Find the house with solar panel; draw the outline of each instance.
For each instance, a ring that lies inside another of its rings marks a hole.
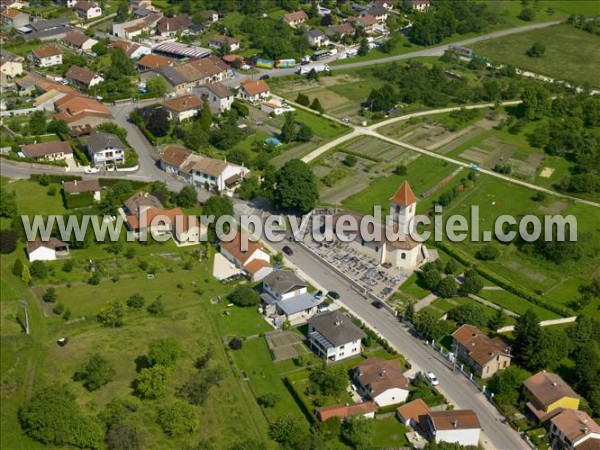
[[[358,326],[353,323],[350,317],[337,311],[317,315],[308,320],[308,343],[310,348],[329,363],[338,361],[358,355],[362,352],[361,341],[365,334]]]

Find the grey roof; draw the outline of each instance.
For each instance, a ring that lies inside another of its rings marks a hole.
[[[315,28],[308,31],[307,34],[310,37],[316,38],[321,36],[325,36],[325,33],[321,30],[317,28]]]
[[[121,141],[118,136],[112,134],[104,133],[94,133],[88,138],[87,143],[88,150],[92,152],[96,153],[105,149],[110,148],[124,148],[124,145]]]
[[[277,302],[277,299],[265,292],[260,295],[261,300],[267,305],[270,305]]]
[[[29,23],[28,25],[32,30],[37,32],[44,31],[56,28],[65,27],[69,27],[70,25],[69,20],[63,17],[58,18],[45,20],[40,20],[33,22]]]
[[[129,213],[129,214],[137,216],[146,208],[152,208],[161,209],[163,206],[158,198],[146,192],[137,192],[127,199],[124,204]]]
[[[169,66],[164,67],[160,68],[156,71],[163,76],[171,85],[175,86],[181,84],[186,83],[188,80],[182,75],[173,67]]]
[[[294,272],[287,270],[275,270],[263,279],[263,283],[269,286],[271,290],[280,295],[302,288],[307,287],[306,283],[297,276],[296,276]]]
[[[379,5],[375,5],[368,9],[368,13],[371,15],[376,16],[380,16],[385,15],[389,12],[383,6]]]
[[[350,318],[336,311],[313,316],[308,322],[314,330],[328,341],[335,347],[361,339],[366,335],[361,329],[352,322]]]
[[[284,312],[288,316],[317,306],[320,302],[315,299],[313,295],[308,293],[303,293],[305,294],[298,295],[288,299],[277,302],[277,307]]]

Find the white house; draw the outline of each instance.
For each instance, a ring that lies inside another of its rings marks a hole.
[[[103,82],[104,78],[98,75],[86,67],[81,67],[74,65],[69,68],[69,69],[65,75],[65,77],[68,81],[77,85],[88,89],[97,85]]]
[[[192,164],[190,168],[191,176],[191,180],[193,184],[199,187],[204,187],[207,185],[219,192],[226,191],[234,189],[245,176],[250,172],[247,168],[219,160],[198,155],[199,157]]]
[[[422,399],[418,398],[401,406],[396,409],[396,416],[405,426],[410,427],[414,429],[419,425],[420,417],[425,415],[431,411],[429,407]]]
[[[303,24],[308,20],[308,16],[305,11],[301,10],[293,12],[284,15],[283,18],[284,22],[285,22],[292,27],[295,28]]]
[[[208,101],[209,107],[213,113],[222,113],[230,110],[234,100],[234,94],[229,88],[220,83],[214,83],[199,87],[199,91],[204,99]]]
[[[27,248],[28,258],[30,262],[38,260],[43,261],[52,261],[61,258],[69,257],[69,248],[68,244],[56,238],[51,237],[48,241],[43,241],[39,239],[27,242]]]
[[[319,301],[315,299],[313,295],[307,292],[307,284],[291,271],[287,270],[274,270],[263,279],[263,292],[261,296],[264,314],[271,319],[276,327],[280,327],[285,321],[289,321],[291,324],[296,325],[304,322],[318,312]]]
[[[408,396],[409,392],[409,380],[403,375],[402,368],[402,364],[399,359],[387,360],[377,357],[371,357],[364,361],[353,369],[353,378],[360,394],[365,398],[374,401],[381,407],[387,406],[404,402]]]
[[[99,202],[101,199],[101,188],[98,179],[88,179],[86,180],[79,180],[69,181],[63,182],[63,188],[66,194],[73,195],[78,195],[84,193],[92,193],[94,200]]]
[[[0,55],[0,72],[8,77],[13,78],[18,76],[23,73],[23,63],[16,58],[12,56],[4,55]]]
[[[199,244],[201,240],[206,238],[207,228],[200,223],[197,217],[184,214],[182,210],[178,208],[167,209],[148,207],[149,208],[140,209],[137,214],[126,215],[126,219],[129,229],[136,235],[143,233],[150,233],[153,235],[171,235],[178,245],[192,245]]]
[[[177,97],[163,102],[163,106],[169,114],[169,120],[175,120],[182,121],[190,119],[197,115],[202,105],[201,99],[195,95],[186,95],[181,97]]]
[[[452,410],[450,411],[431,411],[421,418],[419,423],[425,434],[429,439],[438,442],[457,443],[463,446],[478,446],[481,429],[479,420],[475,412],[471,410]]]
[[[227,50],[227,54],[228,53],[236,51],[240,49],[240,41],[232,37],[224,35],[217,35],[210,38],[208,42],[209,47],[217,49],[223,51]]]
[[[24,145],[21,147],[21,151],[25,157],[34,159],[40,161],[47,161],[72,160],[73,156],[73,151],[71,145],[68,141],[50,141],[48,142],[40,142],[42,143]]]
[[[87,141],[87,152],[89,156],[96,165],[119,164],[123,164],[125,161],[125,147],[118,136],[106,133],[95,133],[90,135]]]
[[[322,30],[316,28],[309,30],[306,35],[310,45],[314,47],[320,47],[329,44],[329,40],[326,34]]]
[[[220,244],[220,253],[237,267],[243,270],[250,279],[254,282],[261,280],[271,273],[273,269],[270,264],[270,255],[264,251],[263,243],[250,241],[248,236],[242,236],[240,232],[236,234],[232,241],[227,242],[223,241]],[[247,241],[247,246],[242,247],[243,241]]]
[[[361,353],[361,341],[365,334],[359,327],[355,325],[349,317],[336,311],[326,313],[317,315],[308,320],[308,335],[309,347],[328,362],[334,362],[355,356]]]
[[[281,115],[286,113],[295,111],[295,108],[283,103],[279,100],[272,100],[261,104],[261,110],[268,114]]]
[[[270,96],[270,89],[268,85],[265,81],[261,80],[252,80],[250,79],[243,82],[239,90],[239,97],[252,103],[256,103]]]
[[[596,449],[600,448],[600,426],[586,412],[577,410],[568,409],[564,409],[559,413],[550,419],[550,440],[554,448],[559,448],[569,450],[573,450]]]
[[[74,10],[77,15],[83,20],[87,20],[102,16],[102,9],[97,3],[90,1],[78,1],[74,6]]]
[[[52,45],[52,46],[41,47],[33,50],[28,54],[28,59],[32,62],[39,67],[48,67],[62,64],[62,52],[60,48],[56,46]]]

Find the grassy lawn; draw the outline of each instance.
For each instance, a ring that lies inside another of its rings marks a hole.
[[[596,2],[585,0],[539,0],[528,4],[536,11],[534,22],[544,22],[556,20],[567,17],[572,14],[588,16],[598,16],[598,6]],[[481,3],[485,3],[492,10],[499,14],[503,22],[508,25],[517,26],[522,26],[528,23],[522,20],[517,17],[520,13],[522,9],[522,3],[518,0],[480,0]]]
[[[316,136],[328,141],[347,133],[351,131],[349,128],[341,124],[319,116],[318,114],[314,114],[299,108],[297,108],[295,114],[296,120],[299,122],[303,122],[312,128]]]
[[[508,310],[521,315],[525,313],[527,310],[532,309],[538,316],[540,320],[547,320],[561,318],[558,315],[532,303],[510,292],[503,290],[482,290],[478,295],[478,296],[490,301]]]
[[[408,442],[405,437],[405,433],[409,430],[394,416],[387,418],[374,420],[375,436],[372,444],[374,448],[396,448],[408,446]]]
[[[429,295],[429,291],[420,287],[417,283],[417,275],[413,274],[402,284],[399,291],[402,293],[406,294],[410,297],[416,300],[419,300]]]
[[[596,63],[600,58],[600,37],[578,29],[568,24],[564,24],[503,37],[475,44],[472,48],[478,53],[488,57],[497,63],[508,63],[520,68],[561,80],[571,81],[579,85],[589,84],[595,86],[600,86],[600,79],[597,75]],[[536,42],[542,42],[546,48],[545,54],[540,58],[532,58],[526,55],[526,51]],[[598,13],[598,7],[596,3],[596,16]],[[596,2],[586,2],[592,4]]]
[[[32,215],[39,214],[43,215],[54,214],[65,214],[67,211],[64,207],[60,190],[61,186],[58,184],[52,184],[57,190],[56,195],[52,196],[48,195],[48,186],[42,186],[35,182],[27,180],[18,180],[4,184],[4,188],[11,192],[15,191],[19,214]]]

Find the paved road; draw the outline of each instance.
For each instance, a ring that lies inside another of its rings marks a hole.
[[[419,370],[434,371],[440,382],[440,390],[450,402],[459,408],[475,410],[482,424],[483,432],[482,441],[485,448],[515,450],[528,448],[518,434],[506,424],[501,423],[502,417],[477,389],[462,375],[453,373],[451,366],[422,341],[412,336],[407,327],[402,324],[386,309],[377,309],[370,305],[371,300],[365,298],[349,286],[348,281],[317,259],[305,249],[294,243],[284,242],[271,245],[280,250],[285,244],[293,248],[295,254],[287,259],[319,285],[329,290],[334,290],[341,294],[341,303],[382,335]]]

